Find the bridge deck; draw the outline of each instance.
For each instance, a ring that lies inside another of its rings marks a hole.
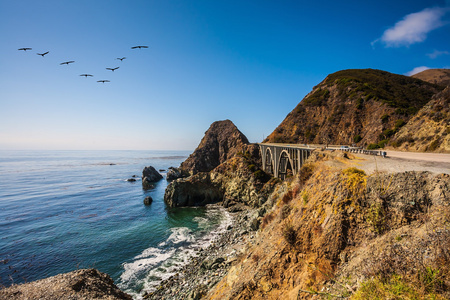
[[[366,150],[359,147],[352,147],[337,145],[322,145],[300,144],[263,143],[258,143],[261,153],[264,172],[272,173],[275,177],[284,179],[290,169],[295,176],[299,172],[304,163],[314,149],[339,150],[348,152],[375,155],[381,155],[385,156],[386,152],[382,151]]]

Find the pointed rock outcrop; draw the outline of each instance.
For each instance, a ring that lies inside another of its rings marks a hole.
[[[228,159],[235,156],[238,152],[243,152],[245,145],[249,144],[248,140],[229,119],[212,123],[209,129],[205,133],[205,135],[196,149],[180,166],[181,169],[187,171],[192,175],[201,172],[209,172]]]

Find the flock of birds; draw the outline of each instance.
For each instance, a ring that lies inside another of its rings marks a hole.
[[[132,49],[143,49],[148,48],[148,46],[144,46],[140,45],[141,46],[134,46],[130,48]],[[25,47],[17,49],[20,51],[24,51],[24,52],[32,50],[32,48]],[[60,65],[68,65],[73,63],[76,61],[64,61],[66,62],[61,62]],[[89,74],[81,74],[78,76],[84,76],[85,78],[89,77],[93,77],[95,75]],[[43,53],[35,53],[43,57],[48,54],[49,54],[49,51],[47,51]],[[116,67],[114,68],[105,68],[113,72],[121,67]],[[110,80],[98,80],[97,82],[101,83],[110,82]],[[120,58],[116,58],[116,60],[124,61],[122,60],[126,59],[126,57],[122,57]]]

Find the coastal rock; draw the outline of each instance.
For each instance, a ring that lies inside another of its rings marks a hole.
[[[82,269],[71,272],[58,275],[44,279],[19,285],[15,285],[0,290],[0,299],[11,299],[15,300],[36,299],[56,300],[63,299],[105,299],[112,300],[121,299],[132,300],[131,296],[123,292],[116,286],[111,278],[106,274],[102,273],[95,269]]]
[[[169,168],[167,174],[167,178],[166,176],[167,181],[172,181],[177,179],[180,178],[188,177],[189,175],[180,168],[170,167]]]
[[[147,190],[150,189],[154,188],[154,183],[162,179],[163,177],[154,167],[150,166],[144,168],[142,178],[142,183],[143,189]]]
[[[154,167],[150,166],[144,168],[142,178],[148,178],[146,179],[150,182],[156,182],[162,179],[163,177]]]
[[[186,179],[181,179],[171,182],[165,191],[164,200],[167,205],[171,207],[190,206],[203,206],[210,203],[213,203],[222,201],[223,195],[219,188],[212,183],[208,173],[199,173],[197,177]]]
[[[130,178],[125,181],[131,182],[135,182],[137,180],[134,178]]]
[[[144,200],[144,204],[146,205],[150,205],[153,201],[152,197],[151,196],[147,196]]]
[[[174,174],[186,172],[194,173],[190,177],[173,181],[167,186],[164,198],[165,203],[171,207],[201,205],[223,201],[223,205],[231,211],[242,211],[246,206],[256,207],[265,202],[259,199],[268,197],[274,186],[273,184],[265,185],[272,177],[261,170],[261,160],[259,146],[255,144],[249,144],[247,139],[234,125],[231,121],[227,120],[213,123],[200,144],[191,156],[183,163],[179,169],[173,169]],[[208,170],[208,172],[199,172],[199,170]]]
[[[238,153],[243,151],[245,147],[244,146],[249,144],[248,140],[237,128],[230,120],[220,121],[214,122],[206,132],[199,145],[193,153],[181,164],[180,168],[187,171],[191,174],[195,174],[201,172],[208,172]]]

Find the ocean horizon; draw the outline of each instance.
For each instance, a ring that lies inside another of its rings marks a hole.
[[[217,234],[225,230],[230,222],[230,216],[223,208],[216,206],[181,208],[167,208],[164,202],[164,191],[167,186],[166,173],[169,167],[178,167],[189,155],[191,151],[131,150],[56,150],[52,151],[36,150],[7,151],[3,150],[0,155],[0,285],[5,286],[32,281],[82,268],[96,268],[110,275],[120,288],[138,299],[142,292],[154,289],[160,281],[171,276],[201,248],[208,246]],[[143,190],[141,182],[142,171],[145,166],[153,166],[165,177],[150,190]],[[146,196],[153,197],[153,203],[147,207],[143,202]],[[136,182],[126,181],[134,176]]]

